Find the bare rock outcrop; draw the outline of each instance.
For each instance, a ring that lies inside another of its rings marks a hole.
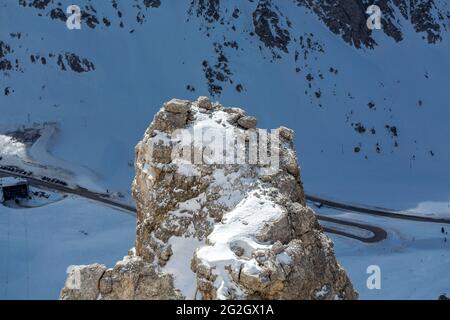
[[[371,30],[366,27],[366,21],[368,17],[366,10],[370,5],[374,4],[378,5],[382,13],[382,28],[386,35],[392,38],[397,42],[402,41],[406,31],[401,20],[409,21],[416,32],[425,34],[423,38],[430,43],[435,43],[441,41],[443,31],[448,30],[448,20],[449,14],[448,5],[434,0],[418,0],[414,1],[402,0],[380,0],[375,2],[368,0],[325,0],[321,1],[307,0],[295,0],[299,6],[307,7],[313,11],[325,24],[332,32],[342,37],[344,41],[353,45],[357,48],[364,47],[373,48],[376,44]]]
[[[61,299],[337,299],[356,299],[357,294],[345,272],[337,262],[333,252],[333,244],[323,232],[312,211],[306,205],[293,139],[293,131],[283,127],[269,132],[256,128],[256,119],[248,116],[240,108],[225,108],[202,97],[197,101],[171,100],[156,114],[142,141],[136,146],[135,179],[133,183],[133,194],[137,207],[137,222],[135,248],[112,269],[97,265],[77,267],[72,270],[61,294]]]

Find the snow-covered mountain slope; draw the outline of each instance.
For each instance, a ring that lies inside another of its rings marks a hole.
[[[67,0],[3,0],[0,5],[0,66],[2,70],[0,104],[2,126],[26,126],[34,122],[59,122],[61,131],[52,151],[55,157],[93,170],[103,177],[104,188],[128,192],[133,174],[133,148],[161,103],[175,96],[193,100],[200,95],[208,95],[226,105],[243,106],[260,120],[259,127],[274,128],[284,125],[296,129],[296,142],[306,191],[346,200],[406,209],[433,205],[433,210],[448,211],[450,151],[447,142],[450,133],[448,99],[450,76],[449,14],[450,5],[447,1],[429,0],[414,1],[386,0],[374,1],[383,11],[383,30],[367,30],[365,9],[374,2],[363,0],[316,1],[310,0],[260,0],[238,1],[203,0],[181,1],[155,0],[112,1]],[[66,28],[66,8],[73,3],[82,9],[81,31]]]
[[[1,255],[0,264],[0,299],[56,299],[67,275],[66,271],[70,265],[88,264],[97,261],[111,265],[123,256],[125,251],[133,244],[135,220],[132,216],[96,204],[83,199],[69,197],[61,201],[42,207],[32,209],[0,207],[0,251]]]
[[[371,216],[362,216],[352,213],[336,211],[328,208],[314,208],[317,213],[337,218],[354,221],[359,221],[384,228],[388,233],[387,239],[381,242],[369,245],[349,239],[331,234],[330,236],[334,243],[337,257],[347,271],[361,299],[419,299],[436,300],[439,296],[450,292],[450,277],[447,272],[450,261],[450,256],[447,225],[434,224],[383,218]],[[381,284],[380,290],[368,289],[367,280],[370,274],[367,270],[370,265],[380,266]]]

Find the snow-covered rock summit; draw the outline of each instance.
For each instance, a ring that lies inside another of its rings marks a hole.
[[[61,294],[61,299],[155,299],[159,298],[218,299],[351,299],[358,297],[347,275],[335,259],[332,242],[324,234],[311,209],[306,207],[293,141],[293,131],[283,127],[269,132],[256,128],[256,120],[239,108],[226,108],[201,96],[197,101],[170,100],[155,116],[143,139],[136,147],[135,178],[132,191],[137,205],[137,227],[135,247],[124,260],[111,269],[98,265],[74,267]]]

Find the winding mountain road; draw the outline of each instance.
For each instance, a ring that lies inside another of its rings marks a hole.
[[[450,224],[450,219],[446,218],[436,217],[430,217],[415,215],[411,213],[382,208],[378,207],[374,207],[359,205],[336,201],[320,197],[306,194],[306,199],[312,202],[319,203],[324,206],[335,209],[338,209],[351,212],[366,214],[385,217],[389,218],[422,222]]]
[[[132,206],[110,199],[108,194],[105,194],[93,192],[81,187],[76,188],[72,188],[49,182],[41,180],[35,177],[31,177],[16,173],[2,170],[0,168],[0,177],[14,177],[24,179],[26,179],[31,186],[58,191],[63,193],[75,195],[98,202],[102,203],[120,210],[130,214],[136,215],[136,208]]]
[[[341,225],[353,227],[366,230],[374,235],[370,237],[364,237],[341,230],[331,228],[326,226],[322,226],[325,232],[331,233],[354,239],[367,243],[373,243],[382,241],[387,238],[387,232],[383,229],[379,227],[360,223],[340,219],[332,218],[327,216],[319,215],[315,215],[319,220]]]
[[[112,199],[106,194],[93,192],[81,187],[73,188],[50,182],[44,181],[35,177],[25,175],[0,169],[0,177],[15,177],[27,180],[31,186],[58,191],[63,193],[75,195],[113,207],[131,215],[135,216],[137,211],[135,207]],[[312,195],[306,195],[307,200],[315,203],[319,203],[324,206],[335,209],[351,212],[381,216],[391,218],[424,222],[450,224],[450,219],[419,216],[413,215],[409,213],[386,209],[339,202]],[[357,228],[370,232],[374,236],[368,237],[363,237],[356,234],[333,228],[329,226],[323,227],[324,231],[368,243],[373,243],[382,241],[387,238],[387,232],[383,229],[379,227],[352,221],[333,218],[321,215],[316,215],[318,219],[323,221],[350,227]]]

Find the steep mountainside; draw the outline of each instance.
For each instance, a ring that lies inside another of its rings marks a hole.
[[[133,193],[138,211],[135,248],[111,270],[98,264],[73,268],[61,293],[61,299],[275,299],[356,299],[357,295],[349,279],[334,257],[333,244],[323,232],[312,211],[306,205],[296,154],[293,147],[293,131],[284,127],[269,135],[256,128],[256,119],[237,108],[226,108],[203,97],[194,102],[174,99],[166,103],[156,115],[136,149],[136,175],[133,185]],[[220,149],[215,146],[219,140],[225,141]]]
[[[53,155],[96,170],[104,187],[127,192],[132,178],[133,146],[147,126],[147,120],[162,102],[174,96],[190,99],[205,93],[227,105],[244,105],[259,118],[261,127],[272,128],[285,124],[297,131],[296,146],[301,151],[306,190],[339,198],[399,208],[414,208],[427,201],[433,201],[437,210],[448,211],[448,167],[450,152],[446,144],[450,131],[447,121],[450,112],[447,106],[450,77],[449,36],[449,2],[442,0],[340,0],[336,1],[294,0],[264,0],[230,1],[211,0],[173,1],[156,0],[110,1],[17,0],[0,3],[0,68],[3,75],[0,81],[1,127],[25,126],[35,122],[56,121],[61,124],[61,135],[54,145]],[[382,10],[382,30],[369,30],[366,25],[368,5],[376,3]],[[68,30],[66,7],[76,3],[81,9],[81,30]]]

